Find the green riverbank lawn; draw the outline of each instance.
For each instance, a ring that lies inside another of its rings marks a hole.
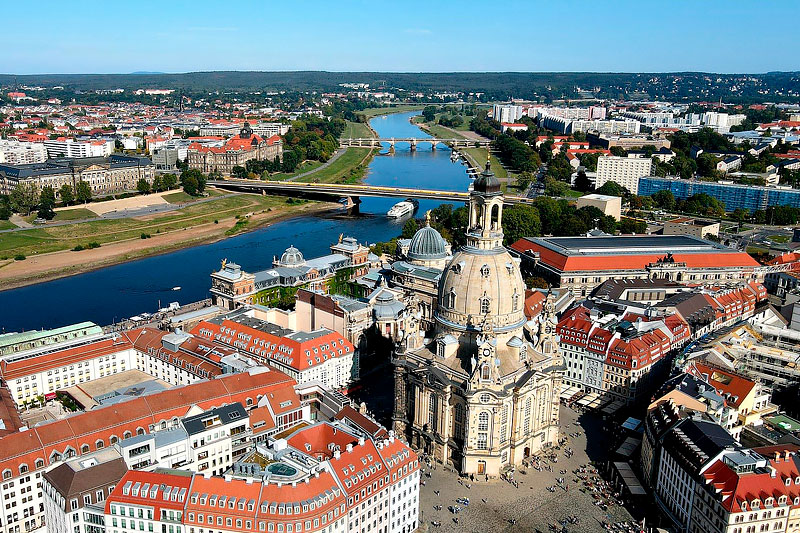
[[[143,233],[154,234],[189,228],[226,218],[266,209],[286,206],[286,198],[251,195],[238,195],[218,199],[199,204],[190,204],[183,208],[161,216],[93,221],[46,228],[38,228],[3,234],[0,240],[0,257],[12,257],[18,254],[30,255],[70,249],[79,244],[84,245],[91,240],[101,244],[139,237]]]
[[[341,139],[358,138],[370,138],[374,137],[374,134],[367,124],[363,123],[348,121],[345,129],[340,137]]]
[[[370,118],[381,115],[410,112],[411,111],[420,111],[426,106],[423,104],[399,104],[388,107],[378,108],[369,108],[356,112],[359,114],[363,114]]]
[[[336,182],[350,177],[353,171],[357,172],[354,168],[360,165],[365,169],[373,152],[377,154],[377,150],[366,148],[351,147],[330,165],[310,175],[302,177],[299,181],[316,183],[319,182]]]

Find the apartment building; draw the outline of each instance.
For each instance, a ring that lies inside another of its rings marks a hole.
[[[255,406],[258,398],[285,389],[292,390],[296,382],[284,374],[264,368],[221,377],[136,398],[106,407],[101,407],[69,417],[0,435],[0,473],[3,479],[0,485],[0,506],[8,511],[0,526],[0,533],[15,533],[32,530],[42,526],[44,509],[43,495],[40,485],[42,474],[63,461],[85,456],[93,452],[111,447],[124,439],[154,431],[164,423],[168,424],[176,417],[182,417],[196,405],[201,411],[236,403]]]
[[[639,178],[651,175],[652,171],[652,159],[646,158],[607,156],[603,155],[598,158],[597,167],[596,187],[598,188],[609,181],[613,181],[624,187],[632,194],[638,194],[639,184]]]
[[[224,316],[201,322],[192,330],[192,334],[203,340],[238,351],[265,365],[271,366],[289,375],[301,383],[319,381],[327,388],[336,390],[345,388],[358,377],[358,359],[353,345],[339,333],[325,329],[320,329],[310,332],[292,331],[244,314]]]
[[[414,452],[390,433],[382,438],[373,438],[340,423],[320,423],[298,430],[268,446],[259,446],[223,477],[197,474],[180,475],[176,473],[128,471],[106,502],[106,532],[121,533],[133,523],[133,529],[145,531],[173,527],[173,533],[191,533],[207,528],[231,532],[363,532],[409,533],[417,529],[419,516],[419,460]]]
[[[0,139],[0,164],[16,165],[25,164],[43,163],[48,157],[46,149],[42,143],[24,142],[10,140]]]
[[[111,140],[102,140],[80,141],[69,138],[60,137],[54,140],[47,139],[42,143],[47,151],[48,158],[67,158],[74,159],[79,158],[108,157],[113,153],[115,143]]]
[[[99,533],[104,531],[104,506],[106,500],[127,471],[127,466],[117,451],[109,448],[101,450],[85,456],[67,461],[44,473],[42,477],[42,489],[44,504],[44,522],[48,531],[71,533]]]

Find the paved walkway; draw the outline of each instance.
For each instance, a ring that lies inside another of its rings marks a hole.
[[[19,227],[17,228],[13,228],[10,230],[3,230],[6,231],[13,231],[21,229],[26,229],[34,227],[34,226],[23,219],[20,215],[16,214],[12,214],[9,221]]]

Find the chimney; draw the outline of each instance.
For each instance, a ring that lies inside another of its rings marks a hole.
[[[333,456],[335,459],[339,459],[340,457],[340,450],[336,449],[338,450],[335,450]]]
[[[358,445],[361,446],[363,446],[365,444],[365,440],[364,437],[360,437],[358,441]]]
[[[230,474],[225,474],[224,477],[225,481],[228,482],[232,481],[232,475]]]
[[[353,448],[353,447],[352,443],[348,443],[346,446],[346,450],[348,453],[352,452]]]
[[[774,458],[775,462],[779,462],[781,457],[781,455],[779,451],[776,451],[774,454]]]
[[[787,462],[792,455],[792,452],[788,451],[790,450],[785,450],[785,459]]]

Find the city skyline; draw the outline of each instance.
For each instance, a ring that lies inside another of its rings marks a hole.
[[[775,27],[775,20],[788,20],[786,14],[797,13],[797,4],[786,1],[763,4],[755,11],[750,4],[673,2],[668,7],[622,1],[613,10],[588,2],[572,2],[567,6],[508,1],[487,6],[479,2],[462,2],[458,6],[415,2],[387,8],[364,2],[345,2],[333,9],[321,2],[311,2],[301,13],[288,5],[250,7],[245,18],[240,10],[221,10],[218,5],[203,1],[190,4],[179,2],[145,8],[117,6],[89,14],[71,4],[44,1],[35,5],[49,16],[37,17],[28,3],[5,6],[8,19],[17,21],[0,36],[0,45],[7,51],[0,63],[0,72],[12,74],[179,72],[222,70],[290,71],[300,70],[398,72],[673,72],[756,73],[797,70],[797,62],[788,54],[766,54],[747,39],[735,38],[751,28]],[[790,49],[792,35],[777,28],[767,41],[774,50]],[[55,34],[65,31],[73,33],[72,39],[31,42],[36,34]],[[713,21],[716,30],[708,29],[705,21]]]

